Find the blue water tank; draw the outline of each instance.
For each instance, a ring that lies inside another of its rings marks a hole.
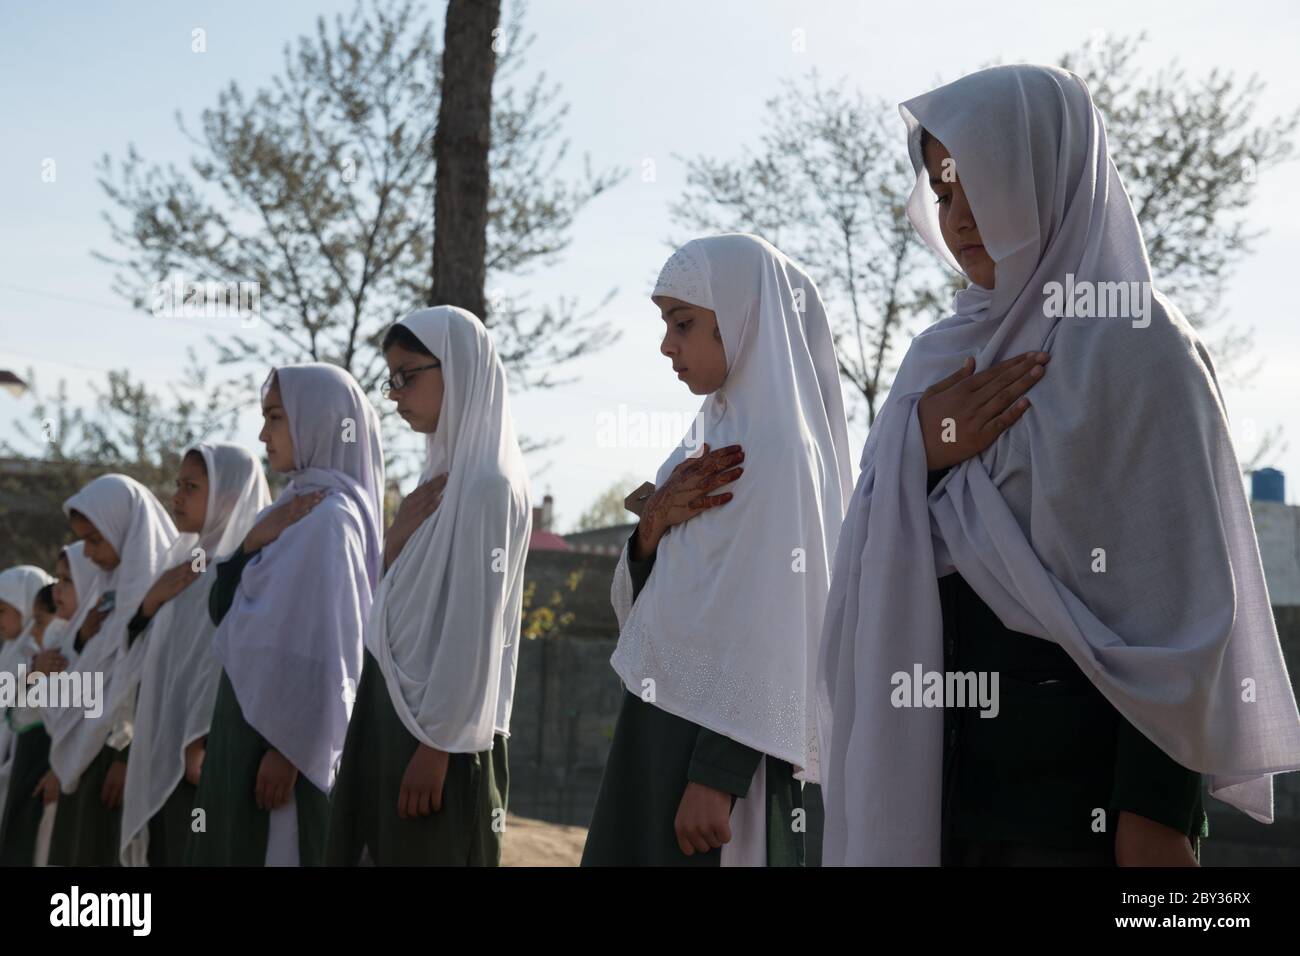
[[[1252,500],[1285,503],[1285,491],[1284,476],[1282,472],[1273,468],[1267,467],[1252,471]]]

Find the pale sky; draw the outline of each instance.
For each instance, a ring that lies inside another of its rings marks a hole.
[[[518,280],[537,303],[573,295],[592,305],[611,287],[620,290],[604,314],[624,335],[616,346],[564,369],[580,381],[551,391],[515,393],[514,408],[520,434],[562,437],[561,445],[530,458],[535,496],[555,495],[558,530],[565,531],[598,494],[625,476],[649,480],[679,435],[650,448],[601,448],[598,416],[628,409],[687,421],[698,405],[657,350],[663,322],[646,296],[676,234],[667,209],[685,185],[681,156],[735,157],[760,135],[764,103],[784,81],[812,70],[890,102],[900,101],[994,60],[1052,62],[1096,32],[1151,35],[1146,50],[1154,67],[1177,57],[1196,76],[1216,67],[1244,75],[1255,71],[1266,84],[1261,115],[1267,119],[1300,105],[1300,79],[1293,65],[1300,32],[1300,6],[1285,2],[1247,4],[1093,2],[1083,6],[1029,2],[893,4],[850,2],[767,2],[535,0],[526,23],[538,36],[526,66],[559,82],[571,109],[566,128],[575,165],[588,152],[596,166],[625,166],[630,176],[581,214],[562,264]],[[110,207],[95,179],[94,163],[104,151],[120,157],[130,141],[150,160],[183,164],[192,153],[172,118],[177,109],[192,122],[231,78],[252,91],[280,70],[282,45],[314,27],[315,15],[351,11],[352,1],[264,3],[101,2],[32,5],[0,0],[0,116],[5,117],[5,146],[0,156],[0,368],[34,369],[44,390],[65,378],[75,402],[87,403],[106,369],[127,367],[157,390],[180,375],[187,344],[207,356],[212,320],[159,319],[133,311],[111,293],[111,268],[90,257],[91,249],[112,250],[101,214]],[[1249,388],[1227,389],[1229,412],[1242,449],[1246,433],[1283,425],[1292,446],[1276,462],[1288,475],[1287,500],[1300,502],[1300,324],[1289,296],[1293,252],[1300,243],[1300,197],[1294,164],[1261,174],[1250,225],[1266,232],[1233,278],[1227,300],[1230,322],[1254,327],[1262,368]],[[29,415],[30,402],[0,393],[0,436],[13,439],[12,419]],[[257,448],[258,415],[248,413],[235,439]],[[191,30],[206,29],[208,51],[191,53]],[[57,181],[41,182],[42,162],[56,160]],[[639,176],[647,158],[656,164],[654,183]],[[864,434],[853,433],[855,475]],[[802,29],[803,51],[791,42]]]

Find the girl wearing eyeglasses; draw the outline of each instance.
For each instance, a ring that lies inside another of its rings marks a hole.
[[[531,526],[531,499],[511,413],[505,371],[483,324],[470,313],[452,306],[416,311],[391,328],[381,344],[392,375],[384,392],[413,431],[426,435],[426,459],[420,484],[403,502],[385,539],[385,572],[366,631],[365,663],[332,804],[327,862],[333,865],[498,865],[500,858],[508,786],[506,748],[515,680],[526,555]]]

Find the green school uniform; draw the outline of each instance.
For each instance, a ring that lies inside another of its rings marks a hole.
[[[1061,647],[1047,640],[1008,630],[957,572],[939,579],[946,672],[998,673],[998,716],[984,719],[976,706],[944,710],[943,861],[947,865],[1114,865],[1114,837],[1119,813],[1127,810],[1187,834],[1194,849],[1209,830],[1202,804],[1200,774],[1179,765],[1145,737],[1110,704]],[[932,490],[944,471],[930,472],[929,486]]]
[[[200,782],[194,796],[193,809],[203,813],[191,819],[184,858],[187,865],[208,866],[240,865],[261,867],[265,862],[271,812],[257,808],[255,794],[257,772],[270,744],[245,720],[233,687],[223,669],[215,705]],[[328,797],[299,773],[294,786],[298,836],[299,864],[305,867],[322,864],[329,812]],[[243,568],[251,557],[240,548],[229,560],[217,566],[217,579],[210,592],[210,610],[213,621],[219,624],[233,602]]]
[[[443,789],[441,809],[424,817],[401,819],[397,811],[401,782],[418,742],[398,718],[377,660],[367,651],[337,780],[332,792],[327,865],[356,866],[365,857],[377,865],[499,866],[508,794],[507,743],[504,735],[496,734],[492,750],[476,753],[450,753]]]
[[[192,815],[198,790],[196,786],[182,779],[159,811],[151,817],[148,826],[149,839],[147,853],[147,864],[152,867],[185,866],[188,841],[194,819]]]
[[[660,709],[625,690],[582,858],[582,866],[718,866],[721,862],[721,848],[686,856],[678,846],[674,822],[687,782],[697,782],[740,798],[746,796],[760,760],[766,760],[767,865],[772,866],[801,866],[804,862],[803,833],[795,829],[796,811],[802,810],[802,794],[792,765]],[[644,561],[629,561],[634,601],[650,575],[654,561],[653,555]]]
[[[108,772],[114,762],[127,760],[127,753],[110,747],[106,744],[81,776],[76,790],[73,794],[60,793],[51,840],[48,862],[52,866],[120,866],[119,847],[122,806],[108,809],[101,798],[101,790]]]
[[[37,834],[44,808],[43,799],[40,794],[33,795],[33,791],[49,768],[50,738],[40,723],[19,730],[5,805],[4,818],[0,826],[0,866],[29,866],[33,864]]]
[[[163,805],[148,822],[147,864],[152,867],[180,866],[185,864],[187,842],[193,820],[192,813],[197,787],[182,778]],[[145,632],[152,620],[140,609],[128,626],[128,647]]]

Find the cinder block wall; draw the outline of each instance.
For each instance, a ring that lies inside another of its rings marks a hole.
[[[562,824],[588,826],[612,736],[622,689],[608,661],[617,641],[617,622],[609,601],[609,586],[617,559],[608,556],[565,552],[531,552],[528,558],[527,580],[536,583],[534,606],[544,605],[556,589],[565,596],[564,610],[574,612],[575,622],[561,635],[521,641],[511,728],[509,805],[512,813]],[[575,593],[568,590],[564,581],[576,570],[584,575]]]

